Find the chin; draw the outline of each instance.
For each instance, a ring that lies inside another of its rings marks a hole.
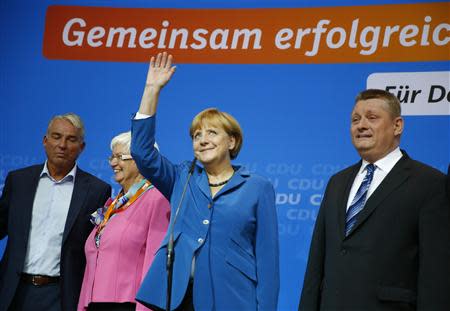
[[[63,157],[55,157],[51,160],[55,163],[59,164],[63,164],[67,162],[70,162],[68,161],[67,160],[67,159]]]
[[[355,146],[355,148],[360,155],[367,155],[371,153],[371,147],[367,146],[363,146],[359,145],[361,146]]]
[[[210,156],[206,156],[205,155],[197,157],[198,161],[202,163],[208,163],[212,161],[213,160]]]
[[[355,148],[358,150],[368,150],[372,148],[373,147],[373,143],[372,142],[364,141],[358,141],[354,143]]]
[[[209,164],[213,162],[212,161],[211,159],[199,159],[199,162],[204,166]]]

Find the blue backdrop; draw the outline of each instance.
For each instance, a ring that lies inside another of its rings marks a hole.
[[[368,76],[373,73],[394,72],[449,72],[449,62],[448,61],[413,62],[298,64],[177,64],[177,72],[161,95],[158,115],[157,138],[161,151],[174,162],[192,158],[191,142],[188,133],[190,122],[195,114],[205,108],[215,106],[234,115],[242,125],[244,133],[244,146],[236,162],[247,166],[252,170],[271,179],[276,189],[280,240],[281,284],[279,310],[295,310],[297,305],[304,273],[313,226],[327,180],[334,173],[360,159],[351,144],[349,133],[350,115],[355,95],[366,87]],[[229,1],[176,1],[172,0],[142,1],[44,1],[4,0],[0,2],[0,36],[2,44],[0,51],[0,191],[7,174],[10,170],[45,161],[42,143],[48,121],[53,115],[73,111],[80,115],[85,122],[87,147],[78,162],[81,167],[108,182],[118,191],[107,161],[110,139],[119,133],[130,129],[130,116],[137,110],[147,69],[147,63],[51,60],[44,58],[42,51],[46,9],[53,4],[119,7],[228,8],[339,6],[353,5],[353,1],[323,1],[319,3],[303,0]],[[405,116],[406,128],[401,145],[412,157],[446,172],[450,156],[450,121],[448,113],[443,115],[423,115]],[[358,5],[389,3],[418,3],[418,1],[359,1]],[[1,255],[6,239],[0,242]],[[450,87],[447,79],[447,93]]]

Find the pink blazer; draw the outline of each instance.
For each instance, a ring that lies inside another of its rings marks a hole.
[[[135,297],[143,278],[146,274],[153,260],[154,255],[159,246],[166,232],[170,217],[170,207],[168,202],[155,187],[146,192],[124,211],[111,218],[104,229],[98,250],[96,247],[94,239],[96,228],[91,232],[85,244],[86,265],[79,302],[78,311],[84,311],[90,302],[136,302]],[[142,305],[137,302],[137,310],[150,310]]]

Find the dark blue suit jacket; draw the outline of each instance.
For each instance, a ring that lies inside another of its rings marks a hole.
[[[41,164],[13,171],[8,174],[0,201],[0,238],[8,237],[5,253],[0,264],[0,311],[6,311],[14,296],[22,273],[26,254],[31,221],[33,202],[43,165]],[[62,311],[76,310],[85,266],[84,245],[87,237],[93,227],[89,220],[89,215],[97,208],[103,204],[111,194],[111,187],[99,179],[77,168],[73,193],[64,229],[60,263],[60,283],[61,291]]]
[[[358,310],[392,311],[397,310],[450,310],[450,217],[448,201],[445,189],[445,174],[410,158],[404,151],[403,156],[397,163],[369,198],[364,208],[358,215],[356,224],[347,236],[345,236],[346,205],[352,184],[362,162],[360,162],[332,176],[327,186],[317,219],[314,231],[299,309],[299,311]]]

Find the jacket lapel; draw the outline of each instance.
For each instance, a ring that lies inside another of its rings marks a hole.
[[[342,193],[337,202],[338,206],[338,213],[339,229],[342,239],[346,238],[345,237],[345,230],[346,218],[347,204],[350,191],[354,180],[358,172],[361,165],[362,161],[361,161],[356,164],[352,166],[350,172],[346,175],[345,180],[344,179],[342,185],[344,188],[338,193]]]
[[[215,195],[213,199],[216,200],[222,195],[238,187],[246,181],[246,177],[250,176],[250,175],[249,171],[248,171],[242,167],[234,167],[235,171],[234,175],[232,177],[219,192]]]
[[[197,186],[206,198],[208,198],[208,201],[211,197],[211,194],[210,189],[208,183],[208,179],[205,171],[203,168],[197,167],[196,171],[197,173],[195,177],[195,182]]]
[[[28,244],[29,230],[30,232],[32,214],[34,201],[40,177],[40,173],[41,173],[44,165],[34,166],[30,174],[30,178],[25,180],[23,184],[19,185],[23,188],[23,193],[27,193],[31,194],[22,196],[22,200],[20,206],[23,206],[23,211],[21,215],[20,219],[18,219],[20,226],[19,230],[22,233],[17,236],[21,236],[24,240],[24,245]]]
[[[75,221],[78,215],[84,204],[87,194],[89,190],[89,179],[86,174],[86,173],[77,167],[77,171],[76,174],[74,187],[67,217],[64,230],[62,244],[66,241],[67,237],[70,232]]]
[[[361,225],[366,221],[366,220],[373,212],[387,197],[407,180],[409,176],[410,164],[409,158],[407,154],[403,151],[403,157],[399,160],[377,188],[367,201],[362,211],[358,214],[356,223],[352,229],[349,234],[350,235]]]

